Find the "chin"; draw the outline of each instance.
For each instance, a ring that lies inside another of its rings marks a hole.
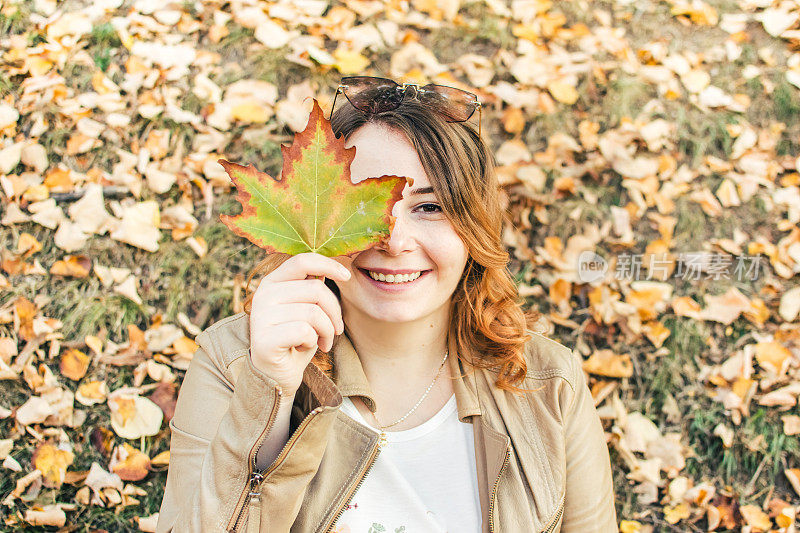
[[[383,310],[367,311],[367,314],[374,320],[389,323],[402,323],[411,322],[422,317],[418,312],[411,313],[411,309],[393,309],[391,310]]]

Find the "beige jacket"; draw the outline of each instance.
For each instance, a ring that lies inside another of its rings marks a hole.
[[[343,396],[360,396],[373,412],[376,406],[357,354],[346,335],[339,336],[333,349],[334,381],[309,363],[295,399],[289,440],[270,467],[262,472],[253,473],[257,450],[275,419],[280,399],[276,382],[253,366],[249,356],[249,319],[242,313],[217,322],[197,337],[198,349],[183,382],[171,426],[171,460],[156,532],[330,532],[380,452],[377,434],[340,411]],[[535,533],[542,532],[608,533],[617,531],[610,461],[604,433],[576,355],[569,348],[534,332],[526,348],[528,374],[521,387],[539,390],[518,396],[493,386],[497,373],[479,368],[453,381],[459,420],[473,424],[483,532]],[[462,376],[462,365],[455,356],[448,358],[454,376]]]

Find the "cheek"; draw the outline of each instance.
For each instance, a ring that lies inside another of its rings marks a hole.
[[[452,271],[462,272],[467,260],[468,254],[466,247],[462,240],[454,232],[441,237],[432,242],[428,248],[432,257],[441,270]]]

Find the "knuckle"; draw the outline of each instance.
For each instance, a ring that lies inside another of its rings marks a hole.
[[[305,333],[304,333],[306,338],[310,340],[311,339],[315,339],[319,336],[318,335],[316,331],[312,325],[308,323],[304,324]]]
[[[318,327],[321,325],[321,321],[322,317],[320,313],[321,309],[315,304],[310,304],[309,308],[308,313],[309,322],[313,324]]]
[[[323,323],[324,325],[327,320],[327,314],[320,306],[316,305],[314,307],[314,311],[316,318]]]

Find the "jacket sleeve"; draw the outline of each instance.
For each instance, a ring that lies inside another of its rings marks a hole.
[[[248,518],[253,462],[258,446],[268,435],[268,430],[277,413],[279,397],[277,382],[255,368],[246,350],[240,356],[246,359],[233,387],[215,362],[220,359],[212,356],[216,343],[202,333],[196,339],[199,346],[182,383],[174,415],[171,423],[170,464],[156,532],[197,532],[230,531],[236,523],[236,531],[244,531]],[[267,531],[289,531],[302,502],[306,487],[318,469],[341,397],[332,382],[310,363],[305,371],[302,386],[310,387],[312,400],[307,403],[311,410],[300,414],[302,422],[292,425],[293,432],[284,451],[267,470],[259,490],[268,485],[260,499],[260,517],[269,517],[259,525]],[[291,417],[296,418],[298,408],[296,403]]]
[[[603,429],[582,369],[579,355],[573,351],[571,359],[571,368],[575,386],[573,398],[567,412],[565,423],[566,439],[566,465],[567,477],[565,503],[562,521],[562,532],[567,533],[616,533],[618,529],[615,510],[613,481],[609,454]]]

